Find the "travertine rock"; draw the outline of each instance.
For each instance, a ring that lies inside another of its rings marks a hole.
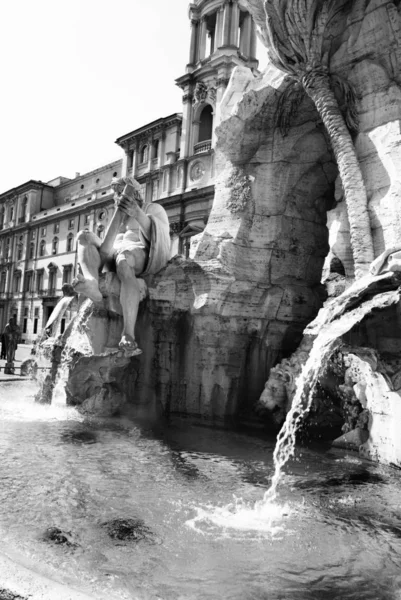
[[[331,231],[332,254],[341,260],[348,278],[353,274],[346,219],[341,202],[336,205],[334,190],[338,172],[323,126],[309,97],[304,97],[287,136],[283,137],[276,127],[278,101],[287,84],[282,74],[270,65],[263,75],[255,78],[249,70],[240,67],[234,72],[220,108],[222,122],[217,131],[216,164],[217,177],[215,198],[208,224],[193,246],[190,261],[176,257],[158,274],[147,280],[150,295],[142,304],[137,324],[137,337],[144,354],[124,367],[124,376],[118,379],[119,389],[137,410],[191,415],[211,419],[250,418],[270,371],[284,356],[288,358],[300,342],[305,326],[313,320],[324,299],[320,281],[324,261],[329,249],[325,212],[335,205],[337,236]],[[399,5],[383,0],[362,0],[354,3],[351,13],[342,15],[341,33],[331,40],[331,63],[333,71],[352,82],[357,90],[361,130],[355,141],[368,194],[376,255],[387,245],[400,238],[400,132]],[[91,316],[90,327],[97,335],[85,343],[99,356],[115,342],[114,321],[105,313]],[[343,294],[339,302],[331,307],[325,318],[334,322],[354,300]],[[89,404],[96,405],[99,391],[92,385]],[[117,290],[107,308],[118,312]],[[318,319],[305,333],[312,336],[322,324]]]

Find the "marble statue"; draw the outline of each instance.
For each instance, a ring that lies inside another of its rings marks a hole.
[[[14,364],[15,354],[18,344],[20,337],[20,327],[18,326],[14,317],[11,317],[9,321],[4,330],[3,335],[5,336],[6,344],[6,361],[5,373],[12,374],[14,371]]]
[[[124,325],[119,347],[132,357],[142,352],[135,340],[135,327],[141,295],[141,287],[137,279],[158,272],[168,261],[170,254],[170,241],[168,217],[163,207],[155,203],[144,206],[138,182],[132,176],[113,180],[112,185],[115,192],[114,197],[116,208],[103,240],[90,231],[81,231],[78,235],[78,261],[81,271],[72,284],[75,292],[82,294],[96,302],[101,302],[103,298],[99,288],[99,275],[101,271],[115,271],[121,283],[120,300],[123,315]]]
[[[373,261],[370,266],[370,274],[375,276],[387,272],[397,272],[401,271],[401,246],[393,246],[388,248]]]

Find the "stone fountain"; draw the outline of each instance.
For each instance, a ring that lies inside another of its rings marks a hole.
[[[175,255],[161,271],[145,278],[135,335],[144,354],[131,358],[117,347],[122,329],[119,280],[111,273],[100,276],[101,303],[82,302],[75,321],[59,340],[53,358],[54,373],[67,349],[66,400],[84,410],[113,414],[127,401],[136,414],[181,415],[211,423],[261,423],[276,428],[282,424],[291,403],[295,382],[314,340],[327,326],[346,317],[347,325],[338,327],[338,342],[323,367],[309,415],[309,435],[324,435],[331,440],[345,434],[339,442],[357,448],[370,457],[401,466],[401,448],[394,423],[401,414],[401,346],[398,277],[392,268],[368,276],[369,264],[386,249],[398,246],[401,232],[401,135],[400,2],[377,0],[327,2],[317,21],[320,56],[305,32],[317,3],[282,1],[273,16],[274,1],[247,0],[271,59],[264,73],[255,77],[248,68],[236,68],[221,104],[222,121],[217,130],[216,169],[218,174],[213,207],[205,230],[193,241],[190,260]],[[292,61],[288,39],[297,40],[295,32],[283,42],[277,34],[289,27],[288,15],[306,5],[298,20],[304,51]],[[343,138],[336,139],[336,124],[340,118]],[[327,97],[318,96],[319,85],[327,91]],[[335,119],[326,107],[336,105]]]

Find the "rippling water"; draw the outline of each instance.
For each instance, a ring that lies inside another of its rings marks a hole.
[[[84,419],[72,409],[34,405],[32,384],[7,384],[0,387],[0,535],[2,546],[34,561],[39,571],[70,584],[98,598],[152,600],[338,600],[400,600],[401,594],[401,472],[382,468],[347,453],[300,450],[289,464],[275,503],[268,506],[260,504],[273,472],[272,456],[274,441],[237,433],[184,425],[157,427],[138,426],[127,418],[109,419]],[[112,538],[103,524],[115,519],[142,519],[147,534],[135,540]],[[45,539],[44,532],[51,526],[63,531],[69,544],[57,544]]]

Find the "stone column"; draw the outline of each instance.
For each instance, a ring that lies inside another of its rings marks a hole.
[[[151,171],[152,169],[152,160],[153,140],[153,136],[149,138],[147,143],[148,147],[148,171]]]
[[[228,1],[224,4],[223,23],[223,34],[222,45],[225,46],[229,45],[230,31],[231,10],[231,6]]]
[[[163,166],[165,163],[165,147],[166,137],[166,133],[163,129],[160,140],[159,147],[159,155],[158,164],[159,168]]]
[[[220,7],[217,11],[216,17],[215,36],[215,50],[217,50],[222,44],[222,39],[223,17],[223,7]]]
[[[202,17],[200,25],[199,37],[198,39],[199,41],[198,45],[199,49],[198,58],[199,60],[203,60],[205,57],[206,50],[206,46],[207,26],[206,17]]]
[[[251,30],[252,26],[252,18],[250,14],[247,14],[244,19],[244,21],[241,29],[240,44],[240,51],[244,56],[249,57],[250,55]]]
[[[122,161],[122,168],[121,173],[122,177],[124,177],[128,175],[129,161],[129,151],[127,147],[125,148],[124,149],[124,153]]]
[[[139,142],[137,139],[136,141],[133,158],[132,173],[132,174],[135,178],[136,175],[138,162],[139,154]]]
[[[252,59],[257,60],[256,57],[257,37],[255,25],[252,19],[251,21],[251,25],[250,44],[250,52],[249,57]]]
[[[186,92],[183,97],[183,110],[182,131],[181,140],[180,157],[181,159],[189,156],[191,132],[192,110],[192,94]]]
[[[191,22],[191,34],[190,47],[189,60],[189,64],[196,64],[197,37],[198,23],[196,19],[192,19]]]
[[[229,44],[233,46],[238,47],[238,36],[239,22],[240,12],[238,2],[234,1],[232,5],[231,15],[230,32],[230,40]]]

